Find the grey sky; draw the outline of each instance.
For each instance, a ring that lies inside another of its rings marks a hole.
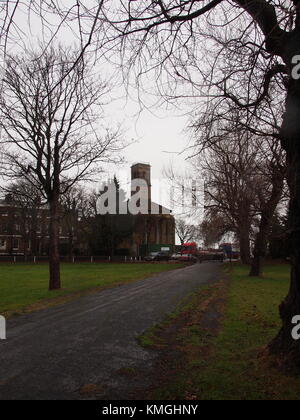
[[[188,144],[188,133],[184,132],[188,119],[184,114],[188,110],[183,103],[181,109],[168,107],[168,112],[163,107],[151,106],[140,113],[140,104],[124,94],[124,89],[115,85],[112,79],[111,98],[121,98],[110,102],[110,98],[107,99],[108,104],[104,106],[105,120],[106,125],[121,123],[124,127],[125,136],[129,141],[134,140],[132,144],[123,151],[126,162],[122,168],[109,168],[109,177],[115,173],[122,177],[121,183],[128,185],[130,178],[130,166],[135,162],[147,162],[151,164],[152,170],[153,200],[167,206],[170,205],[170,193],[168,183],[162,184],[163,170],[173,164],[174,169],[182,174],[187,170],[188,164],[185,159],[187,155],[184,151]],[[15,21],[23,31],[29,34],[24,39],[30,48],[37,46],[38,42],[43,40],[43,34],[47,39],[47,30],[43,33],[39,19],[32,14],[30,21],[30,27],[27,15],[20,10],[15,17]],[[61,29],[57,41],[73,45],[76,40],[70,30]],[[155,82],[149,79],[147,89],[151,94],[142,97],[142,101],[154,104],[157,100],[153,94],[155,90]],[[95,66],[95,73],[104,74],[110,77],[114,70],[106,63],[97,62]],[[22,50],[24,46],[12,42],[8,47],[9,54]],[[128,92],[133,97],[138,97],[134,87]]]

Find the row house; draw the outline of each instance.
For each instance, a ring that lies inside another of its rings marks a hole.
[[[26,208],[15,205],[8,195],[4,200],[0,200],[0,255],[47,255],[49,246],[49,223],[50,221],[49,210],[47,206],[41,206],[37,208]],[[70,221],[70,218],[62,217],[62,221],[60,229],[60,242],[61,248],[65,251],[61,253],[67,254],[76,237],[74,233],[74,217]]]

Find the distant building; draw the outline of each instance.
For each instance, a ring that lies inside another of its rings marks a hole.
[[[116,202],[121,201],[121,209],[125,208],[125,212],[121,211],[119,205],[116,210],[116,214],[109,213],[109,211],[105,214],[100,214],[88,220],[89,239],[86,245],[87,252],[96,255],[124,256],[124,255],[137,257],[145,255],[152,251],[167,250],[172,253],[175,243],[175,220],[170,210],[152,201],[151,180],[151,165],[143,163],[137,163],[131,166],[131,201],[127,199],[123,191],[117,190]],[[134,201],[136,204],[135,212],[133,215],[131,205]],[[143,180],[139,182],[137,187],[137,180]],[[136,192],[140,193],[135,196]]]
[[[42,206],[38,208],[23,208],[15,204],[9,195],[4,199],[0,201],[0,255],[47,255],[49,246],[49,220],[50,218],[48,206]],[[60,245],[66,255],[70,242],[70,231],[68,221],[63,218],[60,229]]]
[[[147,214],[138,214],[134,216],[134,223],[131,235],[119,244],[119,248],[128,248],[131,255],[145,255],[150,250],[154,250],[168,249],[172,252],[175,242],[175,220],[171,210],[164,207],[163,206],[152,201],[151,180],[151,168],[150,164],[142,163],[137,163],[131,166],[131,183],[136,179],[142,179],[146,181],[147,189],[145,192],[148,198],[148,210]]]
[[[60,232],[60,255],[91,254],[96,256],[109,255],[145,256],[148,252],[163,250],[173,252],[175,244],[175,220],[170,210],[152,201],[151,180],[151,165],[143,163],[137,163],[131,166],[131,181],[133,186],[135,180],[140,179],[145,181],[141,195],[147,197],[148,207],[137,214],[131,214],[129,210],[126,214],[106,214],[91,216],[85,219],[79,218],[77,212],[62,210]],[[35,208],[23,208],[15,203],[8,195],[4,200],[0,200],[0,255],[47,255],[49,248],[49,234],[50,216],[48,206],[39,206]],[[129,202],[125,195],[123,200],[128,211]]]

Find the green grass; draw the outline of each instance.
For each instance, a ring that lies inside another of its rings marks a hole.
[[[285,377],[258,357],[263,349],[277,333],[281,325],[278,310],[278,306],[287,293],[289,285],[289,269],[287,265],[266,266],[264,270],[264,276],[260,278],[248,278],[248,267],[236,265],[230,273],[231,283],[228,296],[228,300],[224,314],[223,327],[214,344],[215,354],[205,370],[198,378],[194,376],[195,384],[201,391],[201,399],[279,399],[300,398],[300,390],[297,380]]]
[[[151,348],[156,345],[158,345],[159,341],[160,341],[158,337],[157,336],[157,329],[160,328],[159,325],[155,324],[155,325],[147,329],[143,334],[138,337],[137,338],[138,343],[143,347],[146,348]]]
[[[175,328],[175,337],[170,337],[167,333],[170,349],[176,347],[182,352],[182,363],[177,365],[176,376],[173,372],[163,385],[159,386],[148,398],[169,399],[182,399],[227,400],[284,399],[282,400],[300,399],[300,378],[286,376],[275,368],[274,361],[264,353],[264,349],[278,331],[281,324],[278,311],[278,306],[287,293],[289,285],[289,273],[290,269],[288,265],[269,265],[265,267],[263,276],[259,278],[252,278],[248,277],[249,268],[238,264],[233,264],[232,270],[227,270],[230,280],[219,330],[212,335],[205,328],[201,328],[200,323],[203,311],[200,309],[204,302],[200,300],[194,306],[183,327]],[[155,341],[152,333],[152,342]],[[225,293],[221,291],[220,296]]]
[[[62,302],[69,297],[75,297],[79,295],[87,293],[94,289],[98,290],[104,288],[116,286],[127,283],[153,275],[157,273],[174,269],[184,265],[178,264],[119,264],[109,263],[97,264],[84,263],[80,264],[61,264],[62,290],[48,292],[48,265],[14,264],[0,264],[0,314],[7,315],[17,314],[27,310],[32,310]]]

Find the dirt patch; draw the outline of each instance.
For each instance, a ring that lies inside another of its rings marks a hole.
[[[80,392],[79,390],[80,395],[87,397],[95,396],[103,394],[106,388],[103,386],[99,384],[95,384],[91,383],[89,384],[85,384],[85,385],[81,387]]]
[[[115,372],[119,375],[131,378],[132,377],[136,377],[139,373],[139,372],[136,368],[132,367],[123,367],[119,369]]]
[[[136,396],[137,399],[181,399],[183,395],[186,400],[190,400],[197,399],[197,392],[194,393],[189,390],[178,389],[178,394],[173,389],[168,396],[168,392],[160,393],[161,388],[165,390],[186,375],[188,375],[187,366],[191,367],[194,365],[198,368],[208,360],[213,354],[214,348],[213,341],[220,331],[229,283],[229,279],[225,279],[196,293],[191,300],[176,316],[172,315],[163,323],[151,330],[151,349],[159,350],[159,356],[154,368],[155,372],[153,376],[156,382],[142,395]]]

